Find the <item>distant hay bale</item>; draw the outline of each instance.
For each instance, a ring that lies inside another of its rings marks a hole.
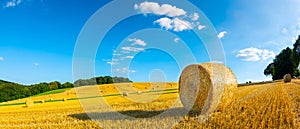
[[[70,89],[69,91],[66,91],[66,95],[70,95],[71,93]]]
[[[237,81],[235,76],[231,70],[223,64],[217,63],[205,63],[201,64],[196,64],[187,66],[182,72],[179,81],[179,93],[181,101],[185,108],[194,111],[201,112],[206,115],[211,113],[216,107],[220,101],[220,100],[224,100],[224,103],[228,103],[233,94],[232,90],[237,87]]]
[[[50,101],[53,101],[53,98],[50,98]]]
[[[290,74],[285,74],[283,78],[283,79],[285,83],[290,82],[291,82],[291,78],[292,78]]]
[[[137,91],[137,94],[142,94],[142,91]]]
[[[64,98],[61,100],[66,101],[67,101],[67,98]]]
[[[26,105],[26,107],[32,107],[34,105],[34,101],[30,100],[32,99],[27,99],[25,103]]]
[[[43,100],[39,101],[42,103],[45,103],[45,101]]]
[[[128,96],[128,93],[127,92],[123,92],[123,96]]]

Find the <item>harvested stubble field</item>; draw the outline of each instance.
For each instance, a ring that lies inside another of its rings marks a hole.
[[[123,114],[135,117],[141,119],[124,119],[120,120],[116,119],[102,117],[94,120],[89,119],[82,106],[76,95],[75,88],[62,93],[32,97],[31,100],[36,102],[32,107],[25,107],[25,103],[26,99],[17,100],[4,103],[0,103],[0,128],[55,128],[101,128],[98,124],[105,123],[105,127],[110,128],[116,128],[120,123],[122,128],[160,128],[169,127],[176,124],[173,128],[247,128],[292,128],[296,129],[300,127],[300,89],[300,80],[292,80],[292,83],[287,83],[279,82],[266,84],[241,87],[235,89],[232,101],[228,104],[220,103],[217,108],[207,121],[199,123],[200,116],[196,114],[192,113],[183,117],[179,123],[172,123],[168,122],[175,120],[179,117],[177,114],[170,114],[158,119],[145,119],[145,117],[155,116],[172,107],[171,110],[180,112],[184,110],[182,105],[176,101],[179,97],[178,92],[178,85],[175,83],[169,83],[165,86],[160,83],[154,84],[152,86],[148,83],[118,84],[122,91],[128,91],[128,96],[123,98],[122,93],[117,92],[116,86],[112,85],[100,85],[97,88],[103,97],[96,96],[92,96],[84,98],[78,98],[81,100],[91,100],[92,104],[98,99],[102,99],[109,103],[113,109]],[[112,113],[98,107],[93,110],[88,110],[90,114],[108,115]],[[141,95],[131,90],[132,84],[137,91],[142,91]],[[131,101],[131,99],[141,99],[137,102]],[[93,87],[84,87],[86,91]],[[46,101],[43,103],[37,103],[42,100]],[[150,98],[156,98],[153,102]],[[61,101],[65,98],[68,101]],[[12,105],[16,103],[21,103],[17,105]],[[158,124],[163,122],[164,125]]]

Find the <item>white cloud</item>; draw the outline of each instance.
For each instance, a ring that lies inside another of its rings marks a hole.
[[[203,29],[207,27],[203,25],[199,25],[198,28],[198,30],[202,30]]]
[[[179,38],[175,38],[174,41],[176,43],[177,43],[181,40]]]
[[[38,63],[33,63],[33,65],[37,67],[41,65]]]
[[[127,73],[136,73],[138,71],[134,70],[130,70],[127,68],[119,68],[115,69],[116,72]]]
[[[123,50],[124,51],[120,51],[125,54],[129,54],[130,52],[131,51],[127,51]]]
[[[3,61],[4,59],[4,57],[0,57],[0,61]]]
[[[135,57],[133,56],[126,56],[125,58],[129,59],[133,59]]]
[[[258,61],[263,60],[263,61],[267,60],[271,58],[271,59],[275,58],[275,53],[271,51],[264,49],[263,50],[251,47],[252,48],[249,48],[243,49],[239,51],[236,57],[240,58],[245,61],[257,62]]]
[[[155,21],[154,23],[159,23],[159,24],[161,27],[167,29],[165,30],[169,30],[173,29],[173,27],[172,22],[174,22],[170,19],[166,17],[165,18],[161,18]]]
[[[184,11],[184,10],[168,4],[164,4],[160,5],[158,3],[154,2],[149,2],[145,1],[145,2],[138,4],[140,5],[136,4],[135,3],[134,8],[135,10],[139,10],[141,12],[145,14],[148,13],[152,13],[158,15],[165,15],[169,17],[176,17],[186,15],[186,11]]]
[[[122,54],[114,53],[111,55],[116,56],[120,56]]]
[[[114,61],[108,61],[107,64],[113,65],[120,64],[118,62]]]
[[[199,19],[199,14],[198,13],[194,13],[190,16],[191,20],[196,21]]]
[[[119,59],[102,59],[102,61],[107,62],[115,61],[119,61]]]
[[[191,23],[187,21],[179,19],[180,18],[169,19],[171,18],[163,17],[165,18],[161,18],[155,21],[154,23],[158,23],[161,27],[166,29],[167,30],[172,30],[176,32],[184,31],[185,30],[189,30],[193,29],[193,27]]]
[[[132,46],[133,45],[136,45],[145,46],[148,44],[146,42],[140,39],[134,38],[132,39],[128,39],[129,42],[133,42]]]
[[[173,21],[174,31],[178,32],[186,30],[190,30],[193,29],[193,28],[190,22],[182,20],[178,18],[174,18]]]
[[[225,31],[223,31],[218,34],[218,38],[220,38],[220,39],[224,37],[226,33],[227,35],[227,32]]]
[[[113,65],[120,64],[118,63],[119,59],[114,59],[116,58],[112,59],[102,59],[102,61],[107,63],[108,64]]]
[[[13,7],[14,7],[22,3],[22,0],[10,0],[12,1],[8,1],[4,7],[6,8]]]
[[[131,52],[135,52],[144,51],[144,48],[130,47],[123,47],[120,49],[124,50],[121,52],[127,53]]]

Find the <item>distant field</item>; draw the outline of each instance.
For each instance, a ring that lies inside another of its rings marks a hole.
[[[67,128],[101,128],[97,125],[105,122],[105,127],[110,128],[116,128],[119,123],[124,128],[151,128],[156,125],[156,128],[161,128],[168,127],[174,124],[173,128],[179,129],[184,128],[294,128],[296,129],[300,127],[300,81],[294,79],[292,83],[286,83],[278,82],[274,83],[258,84],[249,86],[245,86],[237,88],[231,102],[226,104],[221,102],[213,114],[203,123],[197,122],[202,116],[195,114],[190,114],[186,116],[178,123],[169,123],[169,121],[176,120],[179,116],[176,114],[170,114],[165,117],[161,117],[158,119],[125,119],[99,118],[94,121],[89,118],[80,103],[89,102],[85,105],[96,106],[90,109],[88,114],[92,114],[107,115],[112,114],[106,108],[102,108],[98,100],[103,100],[111,105],[112,109],[126,115],[138,118],[150,117],[159,114],[172,107],[171,110],[179,112],[184,110],[182,105],[176,101],[178,98],[178,87],[177,83],[168,83],[166,86],[161,83],[153,83],[151,86],[149,83],[117,84],[117,86],[111,84],[98,86],[82,87],[76,90],[84,92],[97,89],[101,95],[86,94],[78,95],[82,97],[77,99],[75,89],[71,89],[63,91],[61,90],[29,98],[34,101],[47,101],[44,103],[36,103],[31,107],[25,107],[25,103],[26,99],[15,100],[10,102],[0,103],[0,105],[7,104],[6,106],[0,106],[0,128]],[[118,90],[127,91],[128,96],[124,98]],[[143,93],[139,94],[135,91],[142,91]],[[65,98],[68,101],[61,101]],[[78,99],[84,100],[80,102]]]
[[[49,91],[39,94],[35,95],[36,96],[42,96],[51,94],[55,94],[64,92],[73,88],[67,88],[65,89],[60,89]],[[33,97],[34,97],[34,96],[33,95]]]

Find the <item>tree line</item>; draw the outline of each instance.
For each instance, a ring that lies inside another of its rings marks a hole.
[[[80,79],[76,81],[75,82],[74,84],[78,86],[94,85],[107,84],[116,83],[131,82],[133,82],[130,79],[122,77],[117,77],[103,76],[99,76],[101,77],[96,77],[88,79]]]
[[[68,88],[73,88],[74,86],[72,83],[68,82],[61,84],[60,82],[56,81],[48,83],[43,83],[35,84],[27,86],[19,84],[6,81],[0,80],[0,102],[4,102],[8,101],[13,100],[24,98],[35,95],[45,92],[53,90]]]
[[[264,71],[264,74],[267,76],[271,75],[273,80],[275,80],[282,79],[285,74],[290,74],[293,76],[298,77],[300,74],[299,68],[300,56],[300,35],[299,35],[297,40],[296,41],[293,45],[293,49],[292,49],[288,47],[285,49],[284,49],[277,55],[276,56],[272,63],[269,64]]]

